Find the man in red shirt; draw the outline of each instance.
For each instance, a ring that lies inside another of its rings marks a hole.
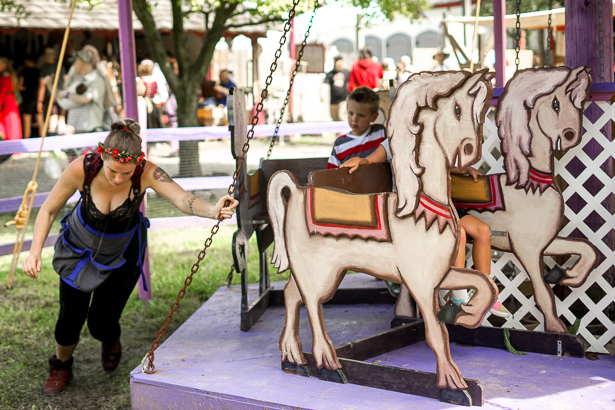
[[[372,51],[370,47],[364,47],[359,54],[360,58],[351,68],[348,86],[349,93],[351,92],[356,88],[363,86],[373,89],[378,88],[379,83],[379,79],[383,77],[383,71],[381,66],[379,63],[375,63],[372,59]]]

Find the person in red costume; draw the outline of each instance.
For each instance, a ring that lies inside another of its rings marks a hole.
[[[348,85],[349,92],[352,92],[356,88],[363,86],[373,89],[378,88],[379,81],[383,76],[382,66],[372,60],[372,51],[370,47],[364,47],[360,52],[360,59],[356,62],[355,62],[351,68]]]
[[[17,83],[16,76],[9,59],[5,57],[0,57],[0,140],[13,140],[22,138],[22,131],[19,107],[15,97],[15,92],[17,88]]]

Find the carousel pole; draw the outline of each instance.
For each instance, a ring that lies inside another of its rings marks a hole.
[[[125,117],[133,119],[139,122],[143,125],[139,120],[139,110],[137,101],[136,82],[136,61],[134,33],[132,22],[132,0],[118,0],[120,56],[121,60],[122,83]],[[138,286],[139,297],[146,302],[153,298],[150,276],[149,253],[146,247],[143,264],[143,269],[144,275],[139,279]],[[146,126],[142,126],[141,136],[142,140],[142,150],[147,153],[146,148]],[[140,210],[145,216],[146,212],[146,199],[144,198]],[[143,279],[145,278],[147,291],[144,288]]]
[[[505,55],[506,51],[506,37],[505,14],[506,9],[505,0],[493,0],[494,28],[494,46],[496,58],[495,60],[496,84],[496,88],[504,87],[505,83],[505,79],[506,59]]]
[[[601,83],[614,82],[613,55],[613,6],[611,0],[596,0],[581,2],[573,0],[565,0],[566,66],[573,67],[584,65],[593,68],[591,75],[594,84],[592,88],[599,88]],[[593,124],[604,113],[596,104],[591,104],[583,113]],[[593,139],[584,148],[585,152],[590,158],[594,158],[605,149]],[[566,203],[577,214],[585,204],[581,198],[570,198]],[[599,216],[589,216],[588,225],[594,232],[601,227],[604,222]],[[612,142],[612,124],[610,120],[601,130],[602,134]],[[588,181],[586,187],[590,192],[599,191],[602,186],[596,181]],[[609,212],[613,212],[614,208],[613,197],[608,195],[603,204]],[[612,231],[604,240],[611,250],[615,249]],[[604,171],[613,178],[613,161],[607,161]],[[575,168],[570,170],[573,174],[579,173],[585,169],[585,164],[578,163]],[[615,280],[615,270],[612,266],[608,271],[611,281]]]

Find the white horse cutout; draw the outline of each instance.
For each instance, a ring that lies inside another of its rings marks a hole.
[[[300,365],[306,364],[298,334],[300,304],[305,303],[313,335],[312,351],[318,368],[341,369],[333,344],[326,333],[321,305],[333,297],[347,270],[364,272],[381,279],[407,285],[423,314],[427,341],[435,353],[437,361],[437,387],[463,390],[467,387],[458,368],[451,359],[446,327],[436,319],[437,288],[456,289],[471,288],[477,290],[470,304],[463,306],[454,323],[470,327],[478,327],[497,297],[497,288],[492,280],[478,271],[451,267],[457,253],[458,219],[450,197],[450,168],[468,166],[476,162],[481,154],[482,126],[492,93],[491,80],[493,75],[484,70],[473,74],[463,71],[415,74],[401,86],[391,109],[387,132],[393,157],[392,162],[396,193],[357,195],[331,189],[302,187],[291,173],[279,170],[270,180],[268,190],[268,210],[274,232],[275,242],[272,261],[280,273],[290,268],[291,276],[285,288],[286,321],[280,340],[281,360]],[[283,190],[291,191],[287,202]]]
[[[522,264],[532,281],[536,303],[545,317],[545,331],[567,333],[567,328],[557,315],[552,289],[543,280],[543,255],[579,255],[577,262],[565,271],[565,276],[559,283],[565,286],[578,287],[583,284],[598,260],[598,252],[587,240],[557,237],[564,215],[564,200],[560,189],[554,181],[553,168],[553,152],[557,150],[565,152],[579,144],[582,136],[582,120],[583,106],[591,86],[590,69],[583,67],[574,68],[559,67],[519,70],[507,84],[505,90],[498,102],[496,118],[506,173],[489,175],[490,191],[494,193],[490,203],[455,203],[456,207],[470,209],[470,213],[488,224],[492,231],[506,231],[508,236],[493,236],[491,244],[494,249],[513,252]]]

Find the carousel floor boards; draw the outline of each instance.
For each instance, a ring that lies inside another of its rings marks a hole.
[[[350,384],[341,384],[285,373],[280,369],[280,356],[277,344],[284,320],[284,307],[271,307],[248,333],[239,329],[240,287],[221,288],[156,351],[156,372],[151,375],[143,374],[139,367],[131,373],[132,409],[265,409],[444,409],[461,407],[432,399]],[[615,357],[601,356],[595,361],[530,353],[526,356],[516,356],[504,350],[451,344],[451,354],[465,378],[479,380],[485,391],[484,409],[550,409],[573,408],[612,409],[615,402]],[[393,316],[393,305],[325,305],[327,327],[331,340],[337,345],[387,330]],[[433,373],[435,369],[435,356],[424,341],[370,359],[366,362]],[[365,275],[347,275],[341,287],[381,287],[380,283]],[[302,312],[300,334],[305,352],[311,349],[311,337],[306,315]],[[274,288],[282,288],[284,283],[273,283]]]

